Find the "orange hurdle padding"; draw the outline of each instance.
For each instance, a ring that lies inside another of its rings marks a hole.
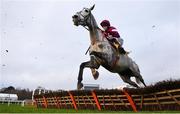
[[[132,98],[127,91],[123,89],[123,91],[127,98],[134,112],[137,112],[137,110]]]
[[[95,91],[92,91],[92,95],[95,101],[96,105],[99,111],[100,109],[101,111],[101,107],[96,94]]]
[[[69,91],[68,92],[69,94],[73,104],[75,110],[78,110],[75,99],[74,98],[73,94]]]
[[[48,104],[45,96],[43,96],[44,106],[46,109],[48,106]]]

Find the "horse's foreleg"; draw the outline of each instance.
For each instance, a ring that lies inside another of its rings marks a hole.
[[[81,83],[83,79],[83,71],[85,67],[90,67],[90,61],[85,62],[81,63],[78,76],[78,80],[77,89],[81,89],[83,86],[83,84]]]
[[[85,62],[81,63],[79,71],[78,80],[77,88],[80,89],[83,87],[83,84],[81,83],[83,79],[83,71],[85,67],[87,67],[91,68],[91,70],[94,75],[93,75],[95,79],[97,79],[99,74],[95,69],[98,69],[100,65],[99,65],[94,56],[91,56],[91,57],[90,61]]]
[[[85,62],[81,63],[78,76],[78,82],[81,82],[83,79],[82,74],[83,76],[83,69],[88,65],[89,65],[90,62],[88,61],[89,62]]]
[[[98,63],[96,60],[95,56],[93,55],[91,55],[91,66],[92,64],[91,71],[93,76],[95,80],[97,80],[99,76],[99,72],[95,70],[98,69],[100,65]]]
[[[95,80],[97,80],[99,76],[99,72],[98,71],[97,72],[95,68],[91,68],[91,71],[93,76]]]

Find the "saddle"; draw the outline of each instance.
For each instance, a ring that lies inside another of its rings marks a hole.
[[[112,41],[109,41],[110,45],[120,54],[129,54],[129,52],[125,51],[123,47],[122,48],[117,40],[115,42],[115,39],[112,43]]]

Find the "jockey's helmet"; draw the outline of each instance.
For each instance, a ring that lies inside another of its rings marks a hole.
[[[107,20],[103,20],[100,24],[102,27],[105,26],[109,27],[110,26],[110,22]]]

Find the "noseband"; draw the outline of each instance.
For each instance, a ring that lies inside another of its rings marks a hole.
[[[79,19],[79,22],[82,23],[83,23],[82,26],[89,31],[89,29],[87,27],[87,21],[89,17],[90,19],[91,20],[91,15],[90,17],[91,13],[91,12],[86,16],[82,15],[81,12],[78,12],[76,13],[84,18],[83,20]],[[91,25],[91,21],[90,22]]]

